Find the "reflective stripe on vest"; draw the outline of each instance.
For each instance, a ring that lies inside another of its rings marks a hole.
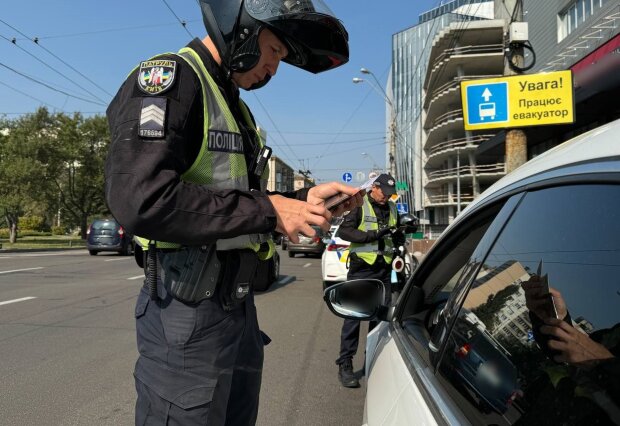
[[[351,243],[349,252],[356,253],[359,258],[371,265],[375,263],[379,252],[379,245],[378,240],[371,243]],[[379,229],[377,218],[369,199],[370,195],[366,195],[362,209],[362,219],[358,229],[365,232]],[[392,254],[393,243],[390,237],[386,235],[383,239],[385,245],[383,255],[387,264],[391,263],[393,255]],[[395,204],[388,200],[390,212],[388,223],[388,227],[395,227],[397,223],[397,212]]]
[[[193,70],[201,82],[204,113],[203,142],[197,158],[188,170],[182,174],[181,180],[202,185],[212,189],[236,189],[249,192],[248,168],[245,160],[243,141],[238,125],[215,82],[206,69],[197,53],[193,50],[187,47],[180,50],[178,54]],[[269,242],[269,249],[266,258],[264,253],[260,256],[266,259],[273,255],[274,247],[270,234],[253,234],[239,236],[234,238],[217,240],[216,244],[218,250],[227,250],[249,248],[258,252],[262,243]],[[246,122],[255,132],[257,142],[262,148],[263,142],[258,131],[254,125],[246,105],[239,99],[241,112]],[[261,178],[261,190],[265,191],[269,172],[267,166]],[[157,247],[164,248],[179,248],[179,244],[157,241]],[[148,244],[148,240],[143,238],[137,238],[141,245]]]

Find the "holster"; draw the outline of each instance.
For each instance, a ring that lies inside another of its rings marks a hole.
[[[234,250],[217,252],[221,262],[224,266],[219,293],[221,302],[223,309],[228,311],[232,310],[245,300],[251,290],[259,261],[260,261],[257,255],[253,250],[246,249],[242,250]]]
[[[217,255],[216,246],[212,244],[196,247],[183,247],[177,250],[166,251],[158,250],[158,256],[161,267],[161,279],[167,292],[180,301],[187,303],[197,303],[204,299],[212,298],[215,293],[216,288],[221,280],[222,270],[222,265]]]

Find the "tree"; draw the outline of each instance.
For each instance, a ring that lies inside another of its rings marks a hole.
[[[85,240],[89,217],[107,213],[107,209],[104,194],[104,164],[109,144],[108,126],[105,117],[97,116],[85,119],[79,114],[69,117],[61,113],[57,118],[57,139],[59,143],[51,147],[51,156],[54,160],[53,167],[48,168],[48,179],[54,183],[54,189],[47,194],[49,204],[58,199],[60,206],[72,222],[80,226],[81,235]]]
[[[86,238],[87,223],[90,216],[108,213],[104,197],[104,182],[103,169],[109,143],[107,123],[103,116],[85,118],[78,113],[70,117],[63,113],[51,114],[43,107],[34,112],[12,121],[4,120],[0,122],[0,212],[8,224],[12,243],[17,237],[19,216],[36,212],[43,212],[49,220],[61,207],[66,214],[69,226],[80,225],[82,238]]]
[[[46,109],[39,109],[34,113],[12,121],[3,121],[0,126],[0,209],[9,229],[10,242],[14,243],[17,238],[19,217],[36,204],[39,196],[46,185],[43,164],[46,160],[44,153],[40,148],[45,145],[44,141],[53,130],[54,126],[54,117],[50,115]]]

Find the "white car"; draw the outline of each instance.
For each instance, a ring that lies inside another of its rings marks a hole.
[[[383,287],[378,281],[360,280],[336,284],[325,291],[325,300],[332,311],[342,317],[380,320],[367,338],[366,357],[367,394],[363,420],[366,425],[598,424],[620,424],[620,145],[620,119],[581,135],[533,159],[493,185],[464,210],[446,230],[414,272],[393,309],[383,306]]]
[[[330,228],[329,237],[325,241],[326,247],[323,253],[321,263],[322,271],[323,289],[335,283],[345,281],[347,278],[348,268],[349,242],[338,237],[338,233],[339,225],[334,225]]]

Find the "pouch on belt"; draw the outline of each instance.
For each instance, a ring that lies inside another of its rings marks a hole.
[[[187,303],[195,303],[212,297],[221,278],[222,266],[218,258],[215,245],[206,245],[198,247],[185,247],[172,251],[159,251],[158,255],[161,268],[161,278],[167,292],[178,300]]]

